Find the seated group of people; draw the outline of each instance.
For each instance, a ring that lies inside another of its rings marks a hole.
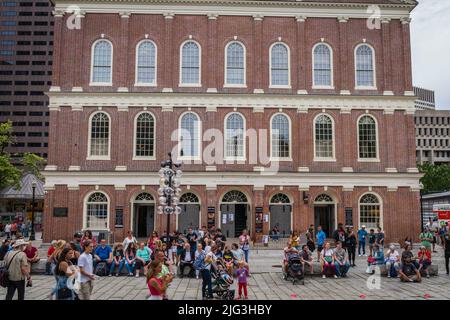
[[[389,249],[384,254],[383,248],[377,245],[374,246],[373,255],[368,256],[368,264],[367,273],[374,273],[377,266],[385,265],[387,270],[387,277],[400,277],[401,281],[408,282],[420,282],[422,271],[429,279],[429,268],[431,264],[431,253],[429,249],[422,245],[416,257],[412,251],[412,245],[408,243],[405,246],[401,256],[397,250],[396,250],[394,245],[390,245]]]

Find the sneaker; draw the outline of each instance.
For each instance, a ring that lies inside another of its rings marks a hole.
[[[199,278],[199,276],[196,276],[197,281]]]
[[[247,296],[243,298],[246,300],[248,300],[248,296]]]
[[[358,257],[361,257],[361,254],[358,254]]]
[[[139,278],[139,273],[136,273],[136,276],[134,277]]]
[[[391,275],[389,274],[388,273],[387,278],[391,278]]]
[[[336,275],[334,275],[334,278],[337,279],[339,277]]]
[[[428,274],[425,276],[428,278],[430,278],[430,275]]]
[[[112,277],[112,274],[111,273],[107,276]]]
[[[116,277],[119,277],[119,273],[116,273]]]
[[[130,272],[128,275],[129,276],[133,276],[133,273]]]
[[[369,255],[365,254],[363,255],[366,257]]]
[[[327,277],[324,275],[321,277],[324,279]]]

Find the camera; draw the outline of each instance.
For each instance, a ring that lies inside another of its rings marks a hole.
[[[33,280],[29,279],[27,281],[26,287],[32,287],[32,281]]]

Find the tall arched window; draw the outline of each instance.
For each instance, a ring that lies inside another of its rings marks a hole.
[[[230,158],[241,158],[245,157],[245,124],[243,116],[238,113],[231,113],[226,117],[225,124],[225,157]]]
[[[102,112],[97,112],[91,116],[89,130],[89,140],[88,144],[89,148],[88,153],[89,157],[96,158],[100,158],[104,159],[109,158],[110,152],[110,121],[109,117],[106,113]]]
[[[313,86],[318,87],[333,87],[333,72],[332,51],[330,47],[322,42],[314,47],[313,52]]]
[[[334,130],[333,121],[331,117],[325,114],[321,114],[316,117],[314,122],[315,150],[315,158],[319,159],[334,159]]]
[[[225,85],[234,86],[245,85],[246,81],[246,64],[245,47],[241,43],[237,42],[230,42],[226,47],[226,60],[225,81]]]
[[[137,47],[136,54],[136,84],[156,85],[156,75],[157,57],[156,48],[155,44],[151,41],[146,40],[139,43]]]
[[[134,156],[137,158],[153,158],[155,155],[155,121],[153,115],[147,112],[143,112],[138,115],[135,122],[135,149]]]
[[[362,159],[378,159],[378,154],[377,129],[377,125],[375,120],[372,116],[364,115],[359,119],[358,124],[358,136],[359,158]]]
[[[360,219],[359,220],[360,226],[365,225],[368,230],[372,228],[375,229],[378,227],[382,227],[382,223],[381,204],[379,198],[375,194],[367,193],[362,196],[359,201],[359,215]]]
[[[109,227],[109,202],[107,197],[104,193],[100,192],[93,193],[87,198],[85,206],[85,214],[84,227],[85,229],[102,230],[107,230]]]
[[[290,85],[289,62],[289,51],[288,47],[284,44],[280,43],[276,43],[271,47],[270,56],[270,85],[274,87],[280,86],[285,87]]]
[[[180,120],[180,157],[196,158],[200,158],[200,145],[201,141],[200,137],[201,133],[199,117],[195,113],[189,112],[183,115]]]
[[[181,50],[181,66],[180,85],[200,85],[201,83],[200,77],[201,67],[201,57],[200,46],[196,42],[192,41],[187,41],[182,45]]]
[[[91,83],[96,84],[101,84],[110,85],[112,82],[112,45],[110,41],[104,40],[99,40],[94,43],[92,49],[91,74]]]
[[[271,121],[271,156],[274,158],[290,158],[290,122],[287,116],[283,114],[276,114]]]
[[[375,83],[374,54],[373,50],[368,44],[362,44],[355,48],[355,61],[356,83],[356,87],[362,87],[371,88],[375,87]]]

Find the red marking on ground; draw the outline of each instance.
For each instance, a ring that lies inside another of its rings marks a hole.
[[[358,297],[360,297],[362,299],[366,298],[366,295],[362,294]]]
[[[297,298],[297,294],[291,294],[291,298],[294,298],[292,299]]]
[[[424,297],[426,299],[431,298],[431,295],[429,294],[425,294]]]

